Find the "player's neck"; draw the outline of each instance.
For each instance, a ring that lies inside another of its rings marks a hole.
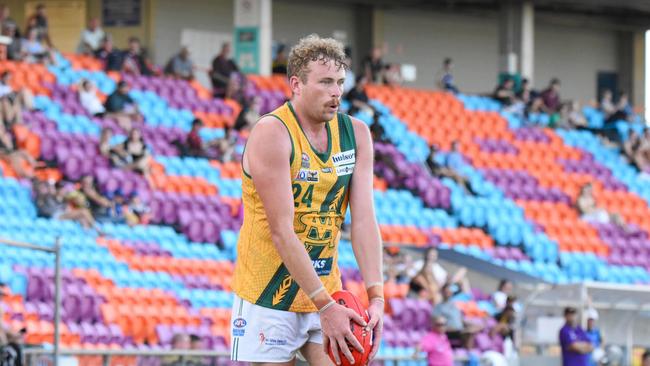
[[[305,132],[310,136],[317,136],[321,133],[325,131],[325,121],[319,121],[312,118],[306,113],[304,111],[300,102],[294,99],[291,102],[292,107],[297,118],[297,121]]]

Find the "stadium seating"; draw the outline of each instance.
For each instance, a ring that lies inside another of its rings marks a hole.
[[[209,92],[195,83],[159,77],[138,77],[102,72],[96,60],[69,54],[48,68],[9,62],[0,62],[0,70],[13,70],[15,85],[33,90],[37,111],[24,113],[27,128],[21,135],[22,146],[56,167],[39,173],[55,180],[63,178],[74,181],[91,173],[103,192],[138,193],[152,209],[152,225],[132,227],[100,223],[101,236],[72,222],[37,218],[30,182],[17,179],[11,168],[3,163],[0,184],[0,237],[51,246],[61,237],[63,274],[63,344],[70,347],[168,347],[173,333],[186,332],[200,335],[211,349],[227,349],[229,340],[230,279],[232,275],[238,229],[241,223],[241,171],[237,164],[181,157],[173,142],[184,137],[196,116],[207,122],[202,136],[205,140],[224,136],[224,126],[231,126],[241,107],[232,101],[212,99]],[[486,98],[416,90],[369,86],[368,90],[390,143],[376,143],[376,153],[387,155],[400,171],[399,177],[384,164],[376,163],[374,195],[382,238],[391,245],[442,246],[554,283],[594,280],[619,283],[646,283],[650,281],[649,222],[650,185],[639,179],[637,172],[622,160],[619,153],[603,146],[590,132],[558,131],[542,128],[518,127],[498,103]],[[114,168],[97,151],[100,128],[111,128],[122,140],[124,133],[114,120],[89,116],[77,101],[75,89],[82,77],[95,82],[103,99],[122,78],[132,85],[131,95],[146,119],[141,129],[155,159],[152,170],[153,189],[140,175]],[[5,318],[16,327],[26,326],[28,343],[52,342],[53,255],[2,246],[0,281],[8,282],[12,292],[5,304]],[[387,282],[388,312],[383,354],[391,356],[411,355],[419,336],[429,329],[431,304],[407,297],[408,286]],[[466,162],[460,172],[468,178],[476,195],[469,195],[452,180],[432,178],[423,165],[432,143],[447,151],[457,139]],[[582,183],[594,181],[598,201],[640,229],[630,234],[611,224],[589,224],[580,219],[572,205]],[[247,95],[260,97],[265,112],[277,107],[289,94],[284,78],[251,76]],[[488,297],[475,290],[456,298],[467,319],[491,328],[494,309]],[[341,241],[339,259],[345,286],[360,296],[366,296],[349,242]],[[476,338],[478,350],[501,349],[500,340],[485,331]],[[357,117],[370,125],[372,118],[360,112]],[[459,350],[457,356],[467,356],[467,350]]]

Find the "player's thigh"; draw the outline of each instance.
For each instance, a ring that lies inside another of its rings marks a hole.
[[[323,344],[311,342],[307,342],[301,349],[300,352],[306,360],[310,366],[334,366],[334,364],[329,357],[328,354],[324,352]]]

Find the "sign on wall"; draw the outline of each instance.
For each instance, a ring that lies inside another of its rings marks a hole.
[[[260,70],[259,49],[259,27],[235,27],[234,39],[235,61],[241,72],[249,74],[259,74]]]
[[[111,27],[116,26],[140,26],[141,22],[142,0],[102,0],[102,18],[103,26]]]

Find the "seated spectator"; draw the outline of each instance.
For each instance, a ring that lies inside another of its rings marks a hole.
[[[286,45],[280,44],[278,47],[276,56],[272,64],[272,73],[276,74],[280,74],[287,75],[287,64]]]
[[[12,86],[11,81],[12,75],[10,71],[5,71],[0,74],[0,107],[2,110],[2,118],[5,122],[7,126],[12,126],[15,124],[23,124],[23,110],[33,110],[33,94],[29,89],[23,88],[17,91]]]
[[[454,366],[454,354],[449,340],[446,333],[447,321],[445,317],[441,316],[434,316],[432,319],[433,324],[432,331],[427,333],[416,347],[415,357],[421,352],[425,352],[427,354],[428,366]]]
[[[205,346],[203,341],[201,337],[195,334],[190,334],[190,350],[201,351],[205,350]],[[196,356],[189,356],[186,361],[189,366],[206,366],[210,364],[204,357]]]
[[[633,110],[629,102],[629,99],[627,93],[621,91],[618,102],[615,105],[612,100],[612,94],[610,90],[606,90],[601,101],[601,109],[605,113],[606,123],[613,123],[621,120],[625,121],[629,120],[632,115],[633,117]]]
[[[217,148],[218,155],[218,159],[222,162],[226,162],[239,161],[241,158],[241,156],[237,154],[237,149],[242,143],[239,133],[235,129],[226,126],[224,129],[225,131],[225,137],[214,142]]]
[[[564,310],[565,324],[561,329],[559,333],[559,341],[562,351],[562,359],[563,365],[582,366],[589,366],[590,353],[593,351],[593,347],[583,329],[581,328],[577,319],[577,312],[575,308],[569,307]]]
[[[504,354],[509,358],[515,350],[514,348],[515,344],[516,316],[516,311],[513,305],[507,305],[498,313],[494,317],[497,323],[490,331],[493,334],[497,334],[503,338],[504,342]]]
[[[438,155],[438,150],[436,145],[432,145],[430,149],[430,153],[426,161],[426,164],[433,176],[440,178],[447,178],[451,179],[464,189],[467,194],[473,194],[469,180],[458,172],[449,166],[449,155],[445,156]]]
[[[403,81],[401,73],[401,68],[399,64],[396,63],[386,64],[384,72],[383,81],[385,85],[396,87],[401,85]]]
[[[101,131],[98,146],[99,154],[112,162],[114,158],[116,162],[119,161],[119,156],[114,150],[112,144],[113,132],[110,128],[104,127]]]
[[[630,163],[636,165],[636,155],[641,145],[642,140],[638,133],[634,130],[632,130],[629,135],[627,140],[625,140],[623,144],[622,149],[624,155]]]
[[[384,259],[384,274],[385,282],[401,283],[408,283],[412,280],[409,276],[410,269],[413,264],[413,257],[396,247],[388,247],[384,249],[383,261]]]
[[[148,206],[144,203],[136,193],[131,195],[123,208],[124,210],[124,216],[126,220],[127,225],[131,226],[140,225],[145,225],[149,223],[151,219],[150,210]]]
[[[0,158],[8,163],[20,178],[28,178],[30,179],[34,177],[34,169],[41,165],[28,153],[24,150],[18,148],[16,143],[14,134],[6,128],[4,124],[0,122]]]
[[[445,58],[443,62],[443,66],[442,70],[438,73],[437,80],[437,84],[440,89],[451,92],[457,94],[459,91],[454,81],[454,77],[452,73],[453,67],[453,60],[450,58]]]
[[[379,121],[379,114],[375,113],[373,117],[373,121],[369,127],[371,135],[373,142],[379,142],[386,143],[387,141],[386,137],[385,136],[385,131],[383,127]]]
[[[450,279],[447,272],[438,262],[438,253],[437,249],[432,247],[428,249],[424,255],[424,259],[416,261],[411,268],[411,272],[408,277],[412,279],[409,286],[409,291],[412,296],[429,299],[434,305],[440,302],[440,289],[447,283],[458,285],[459,292],[470,292],[469,282],[466,277],[467,269],[462,266]],[[413,270],[419,271],[413,274]]]
[[[548,88],[541,92],[541,96],[547,109],[548,109],[549,113],[553,113],[558,112],[561,106],[561,102],[559,92],[560,84],[560,80],[556,78],[552,78],[548,87]]]
[[[213,59],[211,69],[209,73],[213,88],[214,97],[223,99],[228,98],[232,98],[232,94],[234,93],[234,81],[232,77],[234,73],[238,73],[239,69],[235,62],[230,58],[231,46],[229,42],[225,42],[222,46],[220,53]]]
[[[571,129],[576,128],[584,128],[588,127],[588,123],[580,107],[580,103],[577,101],[570,101],[572,102],[563,103],[560,114],[560,120],[559,127],[567,128]]]
[[[599,208],[593,193],[593,187],[591,183],[587,183],[581,188],[576,201],[576,208],[580,214],[580,218],[588,222],[599,223],[604,224],[612,222],[624,229],[627,227],[618,214],[612,214],[601,208]]]
[[[639,137],[634,150],[633,149],[632,161],[639,171],[643,172],[646,174],[650,173],[650,129],[646,128],[642,137]]]
[[[11,39],[11,43],[6,46],[7,59],[14,61],[22,61],[22,39],[18,36],[17,29],[15,25],[10,23],[2,23],[2,35]]]
[[[60,220],[68,220],[75,221],[82,225],[85,228],[90,229],[94,229],[99,232],[96,225],[96,222],[88,206],[88,202],[84,194],[77,190],[74,190],[64,195],[65,210],[57,217]]]
[[[4,29],[5,28],[7,27],[16,30],[18,26],[16,22],[10,15],[10,7],[5,4],[1,4],[0,7],[0,28]]]
[[[497,291],[492,295],[492,300],[495,306],[498,311],[503,311],[506,306],[507,299],[512,293],[513,287],[512,282],[503,278],[499,283]]]
[[[150,183],[150,161],[151,157],[140,131],[134,127],[130,131],[127,139],[123,143],[116,145],[113,149],[117,158],[112,161],[117,162],[116,166],[142,174]]]
[[[236,120],[233,128],[239,132],[246,130],[246,131],[250,131],[260,118],[261,114],[262,105],[261,104],[262,100],[259,96],[255,96],[245,103]]]
[[[99,25],[99,18],[91,18],[86,29],[83,30],[80,37],[80,41],[78,47],[77,52],[82,54],[93,55],[101,48],[103,39],[107,36],[106,35],[102,28]]]
[[[89,208],[95,217],[105,217],[109,215],[109,210],[113,208],[113,203],[106,197],[101,194],[97,188],[94,179],[93,175],[85,175],[81,180],[79,190],[85,197],[88,203]]]
[[[138,75],[152,75],[153,73],[144,55],[140,41],[137,37],[130,37],[128,43],[128,49],[122,54],[122,71],[129,74]]]
[[[599,107],[600,111],[604,114],[605,120],[609,120],[616,112],[616,107],[614,104],[612,91],[608,89],[605,89],[600,100]]]
[[[30,63],[41,63],[48,64],[53,63],[54,57],[49,47],[44,44],[38,37],[38,32],[36,28],[31,28],[26,34],[26,38],[21,41],[21,59]]]
[[[498,85],[493,94],[493,99],[494,99],[501,103],[504,107],[508,107],[515,104],[516,100],[517,101],[514,90],[514,80],[510,77],[506,78]]]
[[[28,18],[27,25],[25,32],[28,33],[33,30],[35,30],[37,39],[39,42],[43,42],[48,48],[52,48],[52,43],[49,34],[49,25],[48,18],[46,14],[46,8],[44,4],[38,4],[35,9],[35,13]]]
[[[38,215],[41,217],[57,219],[64,212],[65,208],[62,191],[62,186],[61,182],[56,182],[52,181],[46,182],[37,180],[34,184],[35,203]]]
[[[370,55],[363,60],[363,64],[364,74],[367,78],[368,82],[380,84],[384,79],[383,74],[385,69],[385,65],[382,59],[383,52],[381,47],[374,47]]]
[[[182,47],[179,53],[172,57],[168,62],[165,68],[165,74],[181,79],[190,81],[194,79],[194,66],[193,62],[190,58],[189,49],[186,47]]]
[[[520,90],[516,93],[516,97],[527,106],[530,105],[535,98],[538,97],[538,93],[534,90],[530,84],[529,79],[523,78],[521,82]]]
[[[433,317],[443,317],[447,322],[447,327],[446,334],[453,346],[460,344],[463,348],[472,349],[474,341],[474,335],[483,329],[479,326],[467,323],[463,320],[463,316],[461,310],[457,306],[453,298],[455,285],[448,283],[443,285],[441,289],[442,301],[433,308]]]
[[[194,119],[191,129],[186,138],[184,145],[178,147],[181,152],[181,155],[185,156],[198,157],[206,157],[206,152],[203,141],[200,135],[200,131],[203,127],[203,121],[199,119]]]
[[[117,85],[116,89],[107,99],[105,103],[105,108],[107,113],[106,117],[115,118],[119,126],[126,131],[131,131],[133,127],[133,123],[140,121],[142,119],[135,102],[129,95],[129,86],[127,82],[122,79]]]
[[[346,94],[344,98],[350,103],[350,108],[348,113],[351,115],[355,115],[359,112],[363,112],[371,115],[372,116],[375,112],[374,108],[369,104],[369,98],[365,91],[365,88],[368,82],[367,76],[363,75],[358,75],[354,88],[350,92]]]
[[[97,94],[96,88],[92,82],[84,78],[81,83],[80,87],[78,91],[79,99],[81,104],[86,110],[90,115],[95,116],[101,117],[105,115],[106,109],[99,98]]]
[[[114,48],[112,40],[108,35],[102,41],[101,46],[95,53],[95,57],[103,62],[105,71],[119,71],[122,69],[123,57],[123,53],[119,50]]]
[[[173,335],[171,342],[171,346],[172,350],[190,350],[190,338],[187,334],[177,333]],[[164,356],[162,359],[162,366],[183,366],[184,363],[180,356]]]

